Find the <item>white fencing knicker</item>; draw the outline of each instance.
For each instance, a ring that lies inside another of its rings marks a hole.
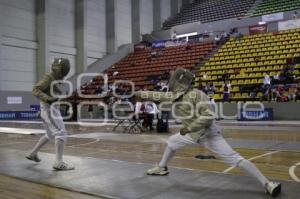
[[[227,143],[223,137],[220,132],[212,132],[214,133],[209,133],[204,136],[197,141],[199,142],[197,142],[188,134],[187,134],[183,136],[179,133],[176,134],[170,137],[167,142],[169,148],[175,151],[185,146],[189,146],[190,145],[194,146],[197,145],[201,145],[203,146],[215,154],[219,158],[229,165],[236,167],[244,159],[240,154],[233,150],[231,146]]]
[[[46,130],[46,135],[48,139],[59,139],[65,142],[68,136],[68,135],[66,131],[62,116],[61,115],[60,110],[54,106],[52,106],[46,103],[42,102],[40,103],[41,107],[41,117],[44,123]]]

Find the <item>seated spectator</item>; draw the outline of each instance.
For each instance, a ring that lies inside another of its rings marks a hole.
[[[168,90],[168,85],[167,81],[161,81],[160,86],[161,87],[159,91],[167,92]]]
[[[153,50],[151,53],[151,58],[156,58],[158,54],[156,50]]]
[[[275,87],[271,88],[271,100],[274,101],[278,101],[278,99],[280,96],[280,94],[277,88],[278,87]]]
[[[278,84],[280,83],[280,73],[278,73],[274,75],[271,83],[273,84],[271,85]]]
[[[298,18],[297,14],[298,15],[299,14],[295,11],[292,15],[292,19],[294,19],[294,20]]]
[[[296,101],[297,92],[298,92],[297,86],[290,86],[288,90],[288,95],[289,101]]]
[[[207,96],[208,92],[208,87],[204,81],[201,85],[201,86],[200,90],[206,94]]]
[[[214,39],[217,45],[219,45],[219,43],[221,39],[219,36],[220,35],[216,35]]]
[[[256,98],[257,97],[257,93],[253,91],[251,93],[250,91],[249,97],[252,98]]]
[[[221,38],[226,39],[229,37],[226,31],[224,31],[221,36]]]

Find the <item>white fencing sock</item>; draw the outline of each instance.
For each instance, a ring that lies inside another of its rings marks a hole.
[[[56,155],[56,163],[60,163],[63,162],[63,158],[64,148],[65,143],[64,141],[60,139],[56,139],[55,141]]]
[[[168,163],[174,155],[175,155],[176,151],[171,149],[170,147],[166,147],[165,151],[164,152],[163,156],[159,164],[159,167],[166,167]]]
[[[49,141],[48,137],[44,136],[43,135],[34,147],[31,152],[31,155],[36,155],[44,145],[46,145]]]
[[[247,160],[243,160],[239,163],[239,167],[245,170],[248,174],[256,179],[261,183],[264,188],[265,186],[269,181],[257,168],[253,163]]]

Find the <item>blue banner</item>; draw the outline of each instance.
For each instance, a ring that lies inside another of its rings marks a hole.
[[[242,109],[240,113],[239,121],[268,121],[273,120],[273,109],[271,108],[266,108],[263,110],[254,110],[248,109],[245,111]]]
[[[0,112],[0,120],[35,120],[40,118],[39,116],[39,112],[37,111],[11,111],[7,112]]]
[[[165,41],[156,41],[152,43],[152,47],[155,48],[164,48],[165,46]]]

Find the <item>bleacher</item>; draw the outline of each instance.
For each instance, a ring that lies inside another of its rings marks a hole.
[[[149,77],[160,76],[165,73],[169,74],[169,72],[175,69],[180,66],[188,69],[193,70],[196,65],[210,52],[211,52],[215,46],[215,44],[210,42],[208,43],[195,43],[174,47],[169,47],[157,49],[158,48],[149,48],[144,50],[133,52],[111,67],[104,72],[108,74],[109,82],[107,83],[112,84],[116,80],[129,80],[135,83],[135,86],[141,88],[146,87],[149,89],[153,88],[153,82],[150,81]],[[94,94],[96,89],[101,85],[103,81],[102,77],[96,77],[89,84],[82,87],[82,93],[87,94]],[[157,53],[154,57],[153,52]],[[118,74],[114,76],[117,71]]]
[[[295,10],[300,8],[300,0],[263,0],[261,4],[259,4],[255,10],[251,14],[251,16],[258,16],[272,13],[281,12],[292,10]]]
[[[203,83],[213,82],[217,89],[217,91],[214,97],[216,101],[220,101],[222,99],[223,87],[222,75],[227,72],[230,76],[230,82],[232,87],[231,91],[232,95],[231,99],[237,101],[241,100],[245,101],[250,100],[257,100],[264,94],[261,92],[257,93],[257,98],[251,98],[249,93],[240,91],[240,86],[255,85],[263,85],[264,72],[269,72],[271,76],[275,75],[281,71],[286,64],[288,59],[300,56],[300,29],[292,29],[294,30],[289,30],[271,33],[256,35],[251,35],[245,36],[239,41],[234,38],[232,38],[201,68],[197,76],[196,87]],[[299,70],[300,66],[297,64],[295,73],[299,79]],[[237,74],[236,70],[240,70]],[[204,76],[208,76],[205,79]]]
[[[195,0],[193,3],[183,8],[179,14],[164,23],[164,28],[167,29],[171,28],[172,26],[189,23],[197,22],[199,21],[203,23],[215,21],[224,19],[240,17],[245,15],[252,6],[256,0],[204,0],[206,1],[200,0]]]

